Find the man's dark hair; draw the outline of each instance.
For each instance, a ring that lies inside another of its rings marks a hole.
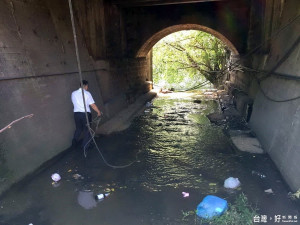
[[[82,82],[83,86],[84,86],[88,85],[88,81],[86,80],[82,80]],[[80,85],[81,87],[81,82]]]

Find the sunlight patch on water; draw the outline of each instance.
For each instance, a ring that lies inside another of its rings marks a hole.
[[[184,95],[181,93],[177,95],[173,93],[166,98],[158,98],[153,101],[153,108],[151,112],[141,117],[140,120],[144,121],[141,135],[147,137],[147,143],[143,146],[144,150],[143,155],[143,162],[148,172],[142,175],[142,186],[149,190],[157,191],[167,187],[182,188],[207,189],[216,189],[216,186],[210,187],[207,180],[216,181],[228,170],[223,169],[224,164],[222,164],[223,158],[218,156],[220,149],[224,149],[224,146],[229,145],[228,141],[223,132],[221,127],[217,127],[211,124],[205,115],[218,110],[218,106],[215,101],[204,101],[200,104],[192,101],[192,95],[188,93]],[[202,179],[202,174],[206,174],[206,180]]]

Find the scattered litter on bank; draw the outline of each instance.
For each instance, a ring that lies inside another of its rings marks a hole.
[[[207,195],[197,207],[197,212],[196,214],[200,217],[206,219],[210,219],[213,217],[222,215],[227,209],[228,207],[227,201],[223,199],[216,196],[211,195]]]
[[[241,184],[238,178],[228,177],[230,178],[227,178],[224,182],[224,187],[227,188],[234,189],[238,188]]]
[[[300,189],[297,189],[299,190],[294,193],[289,192],[288,195],[291,199],[295,200],[296,199],[300,199]]]

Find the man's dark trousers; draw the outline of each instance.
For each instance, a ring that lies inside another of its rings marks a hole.
[[[91,137],[86,121],[86,117],[84,112],[74,112],[74,117],[76,128],[72,142],[73,147],[74,146],[78,144],[80,136],[83,132],[83,141],[81,145],[82,148],[84,148],[87,143],[90,139]],[[88,119],[90,124],[92,120],[92,116],[91,113],[86,113],[88,114]],[[88,147],[87,145],[86,148]]]

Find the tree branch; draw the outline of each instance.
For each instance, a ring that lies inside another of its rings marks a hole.
[[[203,51],[207,52],[207,50],[215,50],[212,48],[205,47],[194,45],[189,45],[189,47],[203,50]]]
[[[31,115],[24,116],[18,119],[13,121],[9,124],[0,130],[0,134],[1,133],[7,129],[11,128],[11,126],[15,123],[16,123],[25,118],[29,118],[33,117],[34,114],[29,114]]]
[[[185,65],[190,66],[190,64],[179,61],[175,61],[172,60],[168,61],[162,61],[165,63],[178,63],[182,65]]]
[[[188,40],[195,39],[194,37],[189,37],[191,38],[179,39],[181,40],[176,40],[176,42],[180,42]]]
[[[182,70],[186,69],[195,68],[194,66],[188,66],[186,67],[182,67],[176,69],[178,70]]]
[[[177,46],[173,44],[166,42],[164,42],[165,44],[176,49],[177,50],[182,52],[185,51],[185,48],[181,47],[183,46],[177,45]]]

